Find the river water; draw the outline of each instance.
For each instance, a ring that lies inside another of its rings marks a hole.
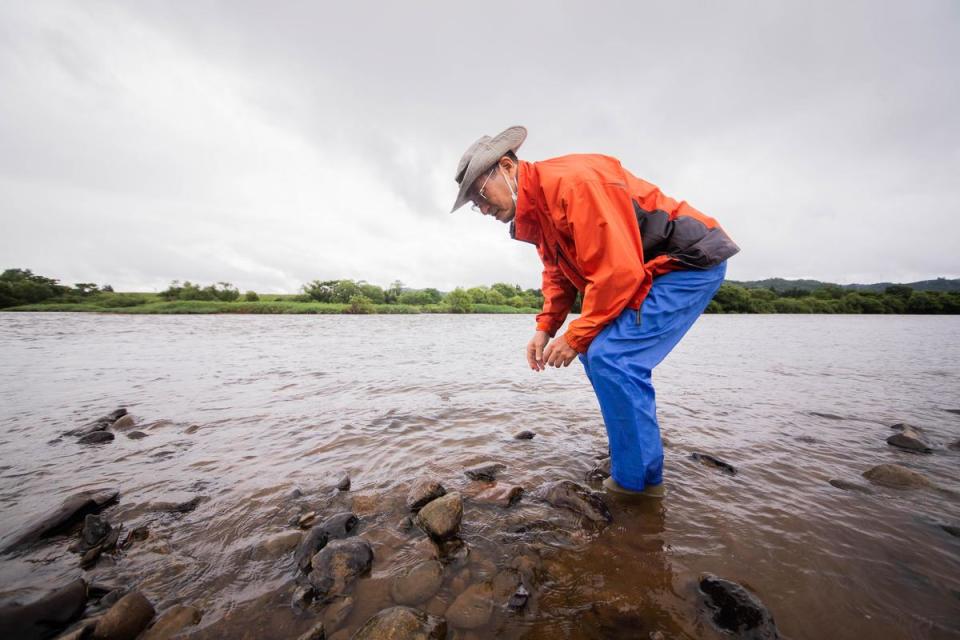
[[[344,637],[389,603],[392,575],[419,558],[422,533],[398,529],[410,480],[425,473],[470,496],[464,467],[492,459],[506,464],[501,478],[529,489],[560,478],[581,481],[607,446],[596,400],[579,364],[538,374],[527,369],[522,351],[533,329],[531,316],[132,316],[0,313],[0,542],[77,490],[108,486],[120,488],[120,502],[104,512],[114,524],[149,526],[150,539],[83,572],[65,536],[0,559],[0,600],[26,601],[78,575],[105,584],[140,588],[160,611],[182,601],[205,611],[196,636],[290,638],[309,627],[312,619],[288,606],[292,574],[291,518],[311,509],[324,515],[350,508],[362,518],[359,534],[374,544],[374,569],[353,588],[356,605],[336,637]],[[600,531],[564,529],[557,536],[502,536],[519,522],[555,517],[529,495],[509,509],[466,503],[462,535],[471,549],[468,572],[447,577],[442,591],[423,607],[440,615],[466,582],[484,580],[522,551],[538,556],[536,591],[524,613],[496,612],[488,626],[468,634],[451,630],[450,638],[644,638],[659,630],[668,638],[721,638],[703,606],[696,579],[706,571],[750,587],[771,611],[782,634],[791,638],[960,638],[960,541],[940,525],[960,526],[960,453],[945,448],[959,437],[960,381],[960,320],[951,316],[704,316],[655,373],[669,495],[661,505],[609,499],[615,523]],[[87,446],[60,434],[120,407],[127,407],[148,437]],[[873,487],[871,495],[836,488],[827,482],[834,477],[869,486],[860,473],[877,464],[892,462],[920,471],[939,487],[909,491]],[[927,456],[896,450],[884,443],[898,421],[921,426],[938,448]],[[692,451],[714,454],[739,468],[733,477],[689,459]],[[154,511],[150,505],[202,496],[198,509],[182,515]],[[330,489],[343,471],[352,477],[351,492]],[[533,441],[512,438],[523,428],[537,432]]]

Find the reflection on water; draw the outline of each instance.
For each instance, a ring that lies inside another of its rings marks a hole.
[[[289,606],[292,584],[291,519],[305,512],[355,511],[362,519],[360,534],[374,545],[374,570],[354,587],[355,606],[341,629],[351,632],[388,603],[391,577],[423,556],[422,534],[398,528],[410,480],[426,472],[469,497],[479,489],[462,475],[465,467],[491,459],[508,465],[501,478],[531,490],[551,480],[582,478],[607,448],[598,406],[579,365],[537,374],[526,369],[523,354],[532,318],[509,316],[125,317],[0,313],[0,538],[9,539],[23,524],[81,488],[119,486],[122,500],[106,512],[113,523],[151,528],[148,541],[83,573],[65,537],[0,560],[0,598],[25,601],[77,574],[110,585],[139,586],[160,610],[182,601],[205,610],[196,637],[294,637],[312,625]],[[940,525],[960,526],[960,453],[945,449],[960,433],[960,359],[960,323],[949,317],[877,317],[705,316],[656,373],[661,424],[667,441],[665,472],[670,494],[662,505],[610,501],[615,523],[603,530],[584,529],[570,516],[527,497],[508,509],[466,501],[463,534],[472,551],[465,567],[448,568],[442,590],[422,608],[440,615],[461,590],[515,563],[526,563],[538,586],[523,614],[497,610],[486,627],[457,638],[629,638],[661,630],[666,637],[719,638],[697,595],[696,576],[707,571],[740,582],[758,594],[772,612],[782,633],[790,638],[943,638],[960,636],[960,541]],[[60,434],[120,406],[128,406],[146,437],[86,447]],[[827,480],[842,479],[865,485],[861,472],[888,461],[921,471],[940,488],[911,491],[875,488],[871,495],[837,489]],[[884,441],[897,421],[922,426],[938,447],[925,457],[891,449]],[[734,477],[689,459],[693,451],[710,453],[738,467]],[[187,500],[202,495],[198,509],[184,514],[156,510],[156,503]],[[352,477],[352,491],[340,494],[332,488],[343,471]],[[537,432],[533,441],[512,439],[523,428]]]

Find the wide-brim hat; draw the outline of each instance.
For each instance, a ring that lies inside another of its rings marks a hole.
[[[515,152],[523,143],[527,135],[527,129],[522,126],[513,126],[492,137],[484,135],[470,146],[460,159],[455,179],[460,188],[451,213],[455,211],[469,201],[468,191],[476,179],[495,164],[500,158],[510,151]]]

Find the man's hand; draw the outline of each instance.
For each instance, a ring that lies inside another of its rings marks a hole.
[[[526,352],[528,363],[532,370],[541,371],[545,368],[544,355],[544,348],[547,344],[549,340],[548,332],[537,330],[527,346]]]
[[[563,336],[561,336],[549,344],[543,353],[543,359],[545,366],[551,366],[558,367],[562,366],[567,367],[578,354],[567,342]]]

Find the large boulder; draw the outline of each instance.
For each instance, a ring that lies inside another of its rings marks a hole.
[[[393,580],[391,584],[391,596],[394,602],[401,605],[415,605],[430,599],[438,592],[443,582],[443,565],[435,560],[427,560],[402,570]]]
[[[454,537],[458,534],[463,513],[463,503],[461,494],[457,492],[452,492],[434,500],[421,509],[417,515],[416,522],[419,527],[432,538],[436,540],[446,540]]]
[[[47,594],[36,600],[25,605],[12,604],[0,606],[0,638],[14,638],[28,640],[47,638],[65,628],[72,622],[80,618],[85,608],[88,596],[87,583],[81,579],[77,579],[72,582]]]
[[[577,483],[567,480],[562,480],[545,484],[536,491],[535,495],[555,507],[567,509],[597,524],[606,524],[612,522],[613,518],[606,504],[600,495]]]
[[[880,464],[866,471],[861,475],[874,484],[890,488],[903,489],[914,489],[931,487],[932,483],[923,475],[900,465],[892,464]]]
[[[360,538],[350,538],[331,542],[311,558],[311,570],[308,576],[309,581],[315,590],[315,599],[320,602],[327,602],[338,596],[345,595],[359,577],[369,572],[373,561],[373,550],[368,542]]]
[[[430,502],[446,494],[446,490],[437,480],[430,478],[419,478],[413,484],[408,494],[406,501],[407,508],[412,511],[417,511]]]
[[[380,611],[371,618],[351,636],[351,640],[445,640],[447,633],[447,625],[445,620],[406,606],[397,606]]]
[[[891,428],[899,432],[885,439],[888,444],[895,447],[913,452],[930,454],[933,451],[924,433],[917,427],[904,423],[899,423],[891,426]]]
[[[710,574],[701,575],[699,586],[707,598],[707,603],[714,611],[713,620],[721,629],[737,634],[737,638],[748,638],[752,640],[772,640],[780,638],[772,616],[758,598],[737,583],[719,578]]]
[[[61,532],[79,522],[89,513],[97,513],[117,500],[120,492],[116,489],[99,489],[79,492],[65,499],[59,507],[30,525],[2,550],[8,552],[21,545],[30,543]]]
[[[155,615],[154,606],[138,591],[132,591],[118,600],[98,621],[92,635],[93,640],[133,640],[146,628]]]

